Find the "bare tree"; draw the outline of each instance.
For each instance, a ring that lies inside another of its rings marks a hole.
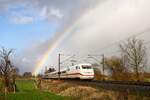
[[[12,54],[13,50],[12,49],[8,50],[3,48],[0,50],[0,72],[2,75],[3,82],[5,87],[5,92],[10,91],[11,91],[11,88],[10,75],[11,72],[13,67],[10,60],[10,55]]]
[[[13,67],[11,72],[12,76],[11,74],[12,78],[12,83],[15,84],[15,79],[16,81],[17,76],[19,76],[19,69],[15,67]]]
[[[13,67],[11,72],[12,74],[12,83],[15,84],[15,81],[17,77],[19,74],[19,69],[14,67],[14,69]]]
[[[140,81],[140,76],[139,72],[142,71],[143,68],[146,67],[146,61],[147,63],[146,54],[146,47],[144,45],[143,41],[139,39],[135,38],[130,38],[132,39],[128,39],[127,43],[120,44],[120,48],[122,52],[122,54],[126,59],[124,61],[126,66],[130,68],[132,68],[136,75],[136,80],[139,81]]]
[[[105,58],[105,63],[106,67],[110,70],[111,75],[111,79],[112,78],[116,80],[127,80],[127,78],[128,78],[126,74],[127,74],[128,71],[127,71],[126,67],[124,67],[122,59],[119,57],[114,56],[110,58]]]
[[[26,78],[32,78],[32,73],[30,72],[24,72],[23,77]]]
[[[105,75],[102,75],[100,70],[98,68],[94,68],[94,79],[97,80],[102,80],[104,76]]]
[[[16,92],[17,88],[16,83],[16,79],[18,75],[19,77],[19,69],[14,67],[13,67],[11,72],[12,82],[11,82],[13,86],[13,88],[14,94]]]

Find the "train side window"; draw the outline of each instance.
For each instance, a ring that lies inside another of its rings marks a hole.
[[[78,69],[80,69],[80,66],[78,66]]]
[[[80,69],[80,67],[78,66],[76,66],[76,69]]]
[[[76,69],[78,69],[78,66],[76,66]]]
[[[62,71],[61,73],[66,73],[66,71]]]
[[[70,71],[69,67],[68,70],[69,71]]]

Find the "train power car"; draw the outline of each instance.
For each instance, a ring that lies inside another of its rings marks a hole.
[[[63,79],[76,79],[74,78],[83,79],[93,79],[94,77],[94,71],[91,64],[77,64],[77,65],[66,67],[68,68],[62,69],[60,71],[60,78]],[[56,72],[48,73],[44,76],[46,77],[44,78],[59,78],[58,71],[54,71]]]

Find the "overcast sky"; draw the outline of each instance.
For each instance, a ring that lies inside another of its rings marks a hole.
[[[51,53],[49,57],[43,66],[48,65],[56,65],[57,59],[57,54],[60,53],[72,55],[72,54],[81,55],[94,54],[98,54],[115,55],[114,53],[118,50],[117,44],[115,45],[109,45],[120,40],[124,40],[126,38],[150,28],[150,0],[0,0],[0,46],[3,46],[7,48],[14,48],[16,57],[14,63],[20,68],[21,72],[28,71],[32,71],[36,67],[36,63],[40,61],[50,45],[57,43],[57,45]],[[137,37],[149,42],[149,30],[143,34]]]

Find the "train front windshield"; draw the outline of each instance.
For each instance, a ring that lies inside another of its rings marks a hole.
[[[92,69],[92,67],[90,66],[84,65],[83,64],[82,69]]]

